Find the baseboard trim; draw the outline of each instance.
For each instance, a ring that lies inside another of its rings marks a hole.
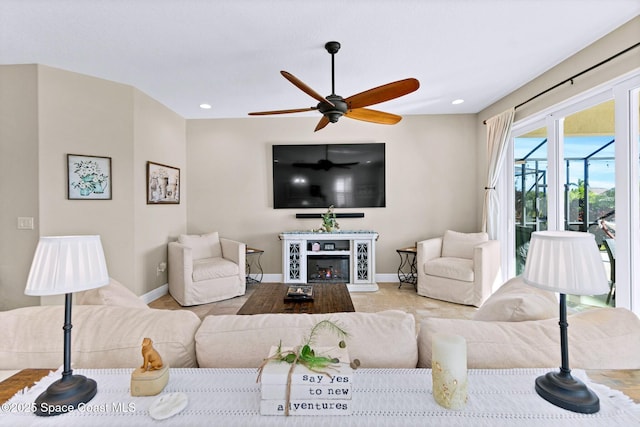
[[[348,284],[347,287],[350,293],[351,292],[375,292],[379,290],[379,287],[376,282],[372,284]]]
[[[385,283],[399,283],[398,273],[379,273],[381,274],[376,274],[376,282]]]
[[[144,303],[148,304],[167,294],[168,292],[168,284],[165,284],[161,286],[140,296]]]

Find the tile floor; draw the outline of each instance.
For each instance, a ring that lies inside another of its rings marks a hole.
[[[470,318],[477,309],[472,307],[455,304],[428,298],[417,295],[414,286],[405,284],[399,289],[397,283],[379,283],[379,292],[359,292],[351,293],[352,301],[357,312],[374,312],[393,309],[400,310],[414,314],[418,323],[421,317]],[[164,309],[184,309],[194,311],[200,318],[212,314],[235,314],[257,285],[251,283],[247,288],[247,293],[243,296],[224,301],[189,307],[182,307],[168,294],[150,303],[149,307]]]

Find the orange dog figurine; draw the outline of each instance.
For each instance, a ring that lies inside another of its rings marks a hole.
[[[144,338],[142,344],[142,348],[143,364],[140,368],[144,371],[161,369],[163,366],[162,358],[152,345],[153,343],[150,338]]]

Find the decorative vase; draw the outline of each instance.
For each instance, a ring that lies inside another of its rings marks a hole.
[[[95,175],[93,174],[89,174],[91,175],[86,175],[81,177],[81,180],[88,183],[93,182]]]
[[[80,191],[80,195],[85,197],[90,195],[92,193],[92,189],[91,187],[87,187],[85,188],[81,188]]]

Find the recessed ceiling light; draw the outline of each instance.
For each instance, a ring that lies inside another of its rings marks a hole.
[[[464,100],[463,99],[457,99],[451,102],[453,103],[451,104],[456,105],[464,103]]]
[[[210,109],[213,107],[209,104],[205,103],[201,104],[200,103],[200,108],[203,109]]]

